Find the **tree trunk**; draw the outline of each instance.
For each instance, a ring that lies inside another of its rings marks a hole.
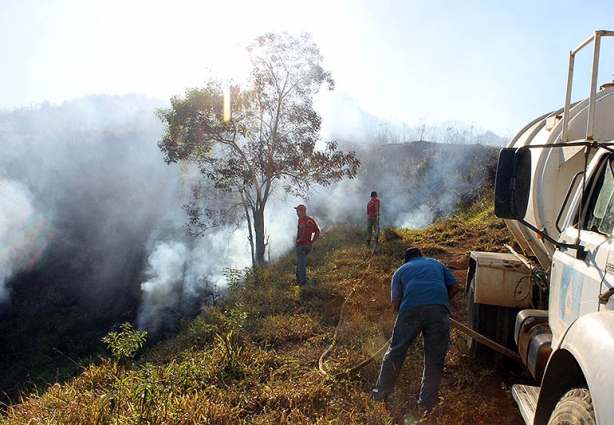
[[[253,214],[253,221],[255,237],[255,245],[256,249],[255,258],[255,263],[260,265],[265,263],[265,251],[266,247],[265,240],[264,212],[264,208],[252,208]]]
[[[253,266],[256,264],[255,255],[254,239],[253,234],[253,230],[252,221],[249,212],[250,211],[246,208],[245,207],[246,213],[247,222],[248,234],[248,240],[250,245],[250,249],[252,265]]]

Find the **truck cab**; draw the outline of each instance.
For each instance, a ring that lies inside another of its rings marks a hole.
[[[467,286],[469,290],[468,322],[470,327],[503,345],[517,350],[519,357],[534,378],[537,385],[515,385],[511,391],[527,424],[568,423],[611,423],[614,417],[614,404],[611,400],[614,389],[614,370],[608,366],[607,358],[614,354],[614,83],[596,87],[602,37],[614,37],[614,31],[597,31],[571,53],[565,107],[538,118],[522,129],[500,153],[495,188],[495,214],[506,221],[516,243],[507,253],[499,253],[495,259],[491,253],[471,252]],[[593,46],[593,62],[589,97],[583,101],[570,103],[575,55],[588,46]]]

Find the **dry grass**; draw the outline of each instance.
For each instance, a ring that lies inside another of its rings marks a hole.
[[[501,249],[508,236],[502,224],[484,204],[477,204],[465,213],[420,231],[385,229],[379,248],[373,251],[361,245],[362,229],[347,227],[330,230],[317,244],[308,260],[309,273],[314,282],[299,290],[294,284],[292,254],[269,266],[248,273],[242,285],[235,285],[229,296],[218,305],[207,309],[176,336],[159,344],[136,361],[103,359],[99,365],[86,367],[71,383],[53,385],[41,395],[25,395],[21,403],[7,407],[0,420],[0,424],[267,424],[403,424],[412,422],[435,424],[522,424],[509,390],[510,373],[498,370],[493,364],[482,364],[470,355],[465,345],[465,336],[453,329],[440,396],[441,402],[428,417],[420,416],[416,403],[422,369],[421,344],[412,347],[396,390],[388,405],[371,402],[370,392],[376,380],[380,362],[378,358],[351,374],[342,374],[381,348],[390,336],[394,315],[389,307],[389,281],[394,270],[401,264],[400,255],[406,246],[415,245],[449,265],[461,283],[465,280],[468,252],[473,249]],[[462,295],[453,301],[452,312],[457,318],[464,317],[465,301]],[[328,348],[328,353],[322,360],[327,377],[320,373],[317,363]]]

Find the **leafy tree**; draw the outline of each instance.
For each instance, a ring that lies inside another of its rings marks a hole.
[[[189,216],[188,228],[191,234],[198,235],[215,226],[235,224],[246,220],[254,265],[264,263],[266,246],[265,209],[271,195],[280,190],[296,196],[309,196],[313,184],[327,186],[344,178],[354,178],[360,164],[354,152],[341,152],[334,141],[328,142],[319,150],[321,118],[313,108],[313,97],[324,84],[332,91],[334,83],[330,73],[322,68],[320,51],[308,34],[301,34],[299,39],[286,34],[267,33],[254,41],[247,49],[251,63],[251,75],[244,88],[212,79],[202,88],[186,90],[184,97],[171,97],[171,107],[157,110],[157,114],[165,126],[165,133],[159,143],[167,163],[182,162],[196,165],[201,178],[193,186],[193,200],[185,206]],[[224,114],[224,101],[230,104],[231,116]]]

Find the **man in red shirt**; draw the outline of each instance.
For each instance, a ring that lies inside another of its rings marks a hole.
[[[295,208],[298,218],[298,223],[296,241],[297,264],[296,273],[297,284],[300,286],[304,286],[307,282],[306,263],[306,258],[310,251],[313,243],[319,238],[320,230],[313,218],[306,215],[306,206],[301,204],[293,208]]]
[[[367,204],[367,245],[370,246],[372,235],[373,237],[373,233],[375,237],[375,243],[377,244],[379,239],[380,231],[379,227],[380,205],[380,201],[377,197],[377,192],[372,190],[371,194],[371,198]]]

